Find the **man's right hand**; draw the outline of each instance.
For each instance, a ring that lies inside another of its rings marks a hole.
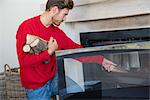
[[[48,42],[48,51],[49,55],[53,55],[54,52],[58,49],[58,45],[56,39],[55,39],[52,37],[51,36]]]

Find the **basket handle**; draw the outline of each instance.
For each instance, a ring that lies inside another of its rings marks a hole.
[[[4,67],[4,71],[5,75],[8,70],[9,74],[11,74],[11,69],[9,65],[7,64],[5,64]]]

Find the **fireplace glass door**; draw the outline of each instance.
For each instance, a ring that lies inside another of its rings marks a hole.
[[[64,51],[58,52],[57,61],[57,67],[59,79],[59,94],[60,100],[101,100],[99,99],[106,100],[146,100],[150,99],[149,95],[150,81],[150,50],[148,49],[133,49],[111,50],[99,50],[94,48],[94,50],[86,50],[89,48],[85,48],[86,49],[80,49]],[[109,72],[105,70],[101,63],[101,58],[102,56],[107,59],[117,64],[117,69],[110,72]],[[78,52],[73,52],[75,51],[80,51]],[[84,60],[85,58],[86,60],[85,62]],[[82,60],[78,59],[83,59],[83,61]]]

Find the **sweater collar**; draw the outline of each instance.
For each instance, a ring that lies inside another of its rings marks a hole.
[[[40,16],[42,15],[38,15],[37,17],[38,21],[38,25],[39,23],[40,27],[43,27],[41,28],[48,30],[46,29],[50,29],[54,26],[52,25],[51,25],[48,27],[44,26],[40,19]]]

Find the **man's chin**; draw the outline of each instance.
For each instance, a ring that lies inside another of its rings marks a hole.
[[[60,24],[52,24],[55,26],[60,26]]]

